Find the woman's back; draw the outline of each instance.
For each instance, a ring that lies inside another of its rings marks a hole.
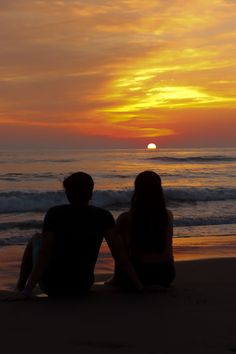
[[[148,239],[147,234],[150,230],[143,228],[143,237],[147,242],[143,242],[144,248],[141,242],[135,242],[133,228],[133,223],[131,210],[120,215],[117,221],[117,230],[121,237],[128,251],[129,257],[141,260],[148,263],[159,263],[168,261],[173,259],[172,236],[173,238],[173,216],[171,211],[167,210],[168,220],[166,229],[163,236],[163,246],[161,250],[158,250],[158,243],[156,246],[154,241],[148,244]],[[158,230],[156,230],[156,236],[155,234],[155,230],[152,230],[152,237],[158,238]]]
[[[163,285],[169,285],[174,278],[175,274],[174,267],[172,246],[173,226],[173,217],[171,212],[166,208],[164,195],[161,183],[161,179],[159,175],[152,171],[145,171],[136,176],[134,193],[129,211],[120,215],[117,221],[117,232],[120,236],[129,259],[141,281],[144,283],[157,283]],[[124,282],[126,276],[116,263],[115,278]]]

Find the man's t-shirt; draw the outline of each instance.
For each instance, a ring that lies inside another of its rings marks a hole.
[[[115,226],[114,218],[111,213],[106,210],[92,206],[88,206],[81,208],[76,208],[69,204],[67,205],[62,205],[51,208],[47,213],[44,220],[43,231],[49,231],[54,233],[54,240],[51,258],[48,266],[42,278],[40,286],[49,293],[69,293],[78,292],[90,288],[94,281],[94,269],[99,251],[105,232]]]

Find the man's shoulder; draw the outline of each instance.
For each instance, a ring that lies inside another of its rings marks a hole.
[[[92,205],[91,206],[90,204],[89,209],[91,212],[92,213],[96,215],[112,216],[111,212],[106,209]]]
[[[91,205],[89,207],[91,219],[92,219],[95,221],[97,225],[102,225],[105,227],[112,227],[115,225],[115,221],[113,216],[111,212],[106,209],[99,207]]]
[[[56,205],[48,209],[47,215],[48,214],[60,213],[66,211],[70,209],[70,205],[68,204],[62,204],[60,205]]]

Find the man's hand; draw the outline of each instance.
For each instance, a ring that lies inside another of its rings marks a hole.
[[[25,289],[21,291],[15,291],[11,294],[2,299],[2,301],[8,301],[6,302],[17,301],[21,301],[32,300],[34,297],[31,292],[26,291],[26,289]]]

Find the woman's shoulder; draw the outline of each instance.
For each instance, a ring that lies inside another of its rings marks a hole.
[[[122,213],[118,216],[117,221],[117,223],[123,223],[121,224],[129,222],[130,218],[130,211],[127,211]]]
[[[174,217],[172,211],[168,209],[167,210],[168,220],[169,222],[173,222]]]
[[[125,233],[129,232],[130,226],[130,215],[129,211],[125,212],[124,212],[119,215],[116,221],[116,225],[117,231],[121,233],[121,234],[125,234]]]

